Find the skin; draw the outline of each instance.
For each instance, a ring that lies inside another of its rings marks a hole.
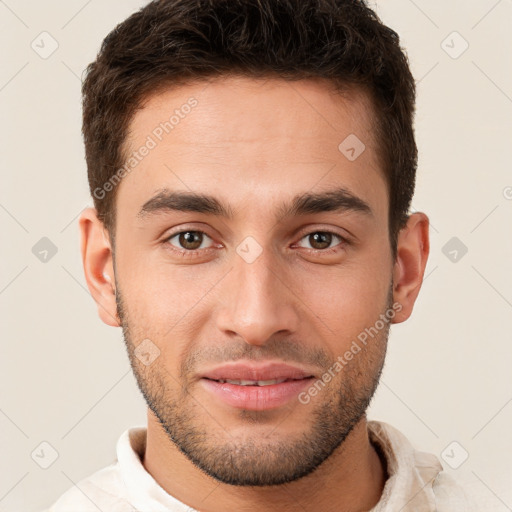
[[[370,104],[364,92],[349,88],[340,96],[323,80],[305,80],[289,83],[278,79],[260,80],[231,76],[209,82],[197,82],[151,95],[132,120],[126,148],[139,149],[153,129],[193,96],[199,103],[118,185],[115,260],[110,239],[92,207],[81,214],[82,256],[87,283],[104,323],[122,327],[133,371],[148,405],[147,449],[142,463],[161,487],[181,501],[200,511],[288,512],[294,510],[355,511],[370,510],[380,499],[387,472],[368,437],[365,411],[376,387],[384,363],[389,325],[379,331],[307,405],[296,400],[267,411],[244,411],[224,404],[202,386],[198,374],[207,368],[226,361],[285,361],[308,369],[319,377],[393,304],[398,304],[392,323],[403,322],[410,316],[423,279],[429,249],[428,219],[424,213],[413,213],[399,235],[397,257],[393,260],[388,234],[388,188],[378,159]],[[141,206],[163,188],[187,192],[208,193],[231,207],[232,220],[207,213],[167,211],[139,218]],[[342,187],[368,204],[372,212],[332,211],[275,219],[279,208],[298,194],[331,191]],[[348,160],[337,147],[350,134],[356,134],[367,148],[355,161]],[[135,357],[134,348],[146,338],[160,351],[158,357],[148,366]],[[263,252],[250,264],[235,251],[248,235],[255,239]],[[192,249],[176,233],[201,230],[199,253],[188,257],[178,255]],[[323,246],[309,235],[328,232],[347,238],[347,243],[333,235]]]

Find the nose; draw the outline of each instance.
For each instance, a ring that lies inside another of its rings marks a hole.
[[[234,258],[234,268],[228,275],[228,280],[223,290],[223,307],[218,311],[217,322],[218,327],[225,335],[242,337],[246,343],[259,346],[263,345],[276,334],[289,334],[295,332],[300,318],[297,309],[298,300],[293,289],[293,283],[289,283],[289,273],[282,269],[278,271],[277,260],[269,249],[265,249],[256,260],[249,263],[237,254]],[[283,262],[278,262],[281,267]]]

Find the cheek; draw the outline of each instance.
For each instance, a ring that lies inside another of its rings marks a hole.
[[[376,320],[386,307],[391,281],[391,270],[369,265],[350,266],[335,268],[321,267],[307,273],[301,281],[301,286],[300,290],[301,298],[313,313],[322,320],[327,335],[334,336],[336,340],[352,338],[369,326],[374,324]]]
[[[136,346],[143,339],[147,338],[157,345],[165,360],[180,361],[183,354],[190,350],[190,340],[199,339],[198,333],[207,320],[209,311],[207,306],[211,301],[217,286],[221,285],[222,278],[228,269],[220,269],[220,267],[187,265],[179,266],[160,261],[144,264],[140,258],[138,262],[128,261],[119,266],[119,278],[133,341]]]
[[[127,258],[119,266],[119,274],[124,295],[128,297],[134,315],[138,317],[169,322],[180,318],[204,297],[216,282],[216,271],[211,267],[192,265],[178,265],[166,261],[163,254],[155,250],[155,257],[135,257]]]

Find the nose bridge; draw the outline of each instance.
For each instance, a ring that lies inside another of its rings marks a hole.
[[[276,282],[275,261],[276,258],[270,254],[270,250],[266,249],[253,261],[247,261],[241,256],[235,264],[235,273],[238,284],[238,292],[240,297],[246,304],[245,310],[248,311],[250,306],[254,306],[261,308],[270,303],[271,295],[276,295],[278,285]]]
[[[237,253],[234,257],[234,267],[231,273],[227,294],[223,311],[219,318],[219,328],[225,331],[231,331],[239,335],[248,343],[262,346],[274,333],[285,330],[293,332],[296,328],[298,318],[293,305],[293,296],[284,282],[285,277],[277,276],[280,263],[277,256],[268,248],[263,249],[255,240],[246,240],[237,247]]]

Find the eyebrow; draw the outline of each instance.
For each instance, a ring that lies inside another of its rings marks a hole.
[[[333,190],[316,193],[305,193],[295,196],[291,202],[281,204],[276,213],[276,219],[280,220],[291,216],[313,214],[325,212],[358,212],[371,216],[373,212],[368,203],[343,187]],[[142,219],[154,214],[175,211],[203,213],[230,219],[234,218],[234,211],[229,205],[211,195],[191,192],[181,192],[164,189],[144,203],[137,216]]]

